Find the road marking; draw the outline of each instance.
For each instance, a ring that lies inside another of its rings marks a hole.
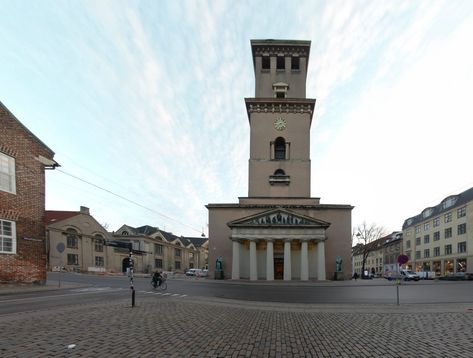
[[[186,294],[168,293],[170,292],[166,293],[151,291],[138,291],[141,293],[150,294],[166,296],[177,297],[182,297],[180,298],[187,297],[187,295]]]
[[[20,298],[8,300],[1,300],[0,298],[0,303],[22,301],[26,301],[30,300],[34,301],[35,300],[39,300],[47,298],[57,298],[67,296],[80,295],[87,294],[91,294],[100,293],[104,291],[87,291],[85,292],[80,292],[64,294],[47,296],[40,296],[24,298]],[[108,290],[108,292],[116,292],[124,290],[120,288],[112,290]]]
[[[73,292],[88,292],[105,291],[112,290],[112,288],[110,287],[89,287],[87,288],[83,288],[70,290]],[[117,288],[117,290],[123,290],[123,288]]]

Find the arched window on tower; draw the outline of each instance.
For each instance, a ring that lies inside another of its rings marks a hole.
[[[275,160],[285,160],[286,158],[286,142],[284,138],[280,137],[279,137],[275,140],[274,149],[274,156]]]
[[[278,169],[274,172],[274,176],[285,176],[285,174],[284,170],[280,169]]]

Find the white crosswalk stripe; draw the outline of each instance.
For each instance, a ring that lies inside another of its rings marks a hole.
[[[179,297],[183,298],[188,296],[185,294],[170,293],[168,292],[165,293],[152,291],[138,291],[138,292],[146,294],[158,295],[174,297]]]

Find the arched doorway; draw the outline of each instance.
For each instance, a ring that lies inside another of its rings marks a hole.
[[[126,273],[129,266],[130,266],[129,261],[130,261],[128,257],[127,257],[123,259],[122,264],[122,272],[125,273]]]

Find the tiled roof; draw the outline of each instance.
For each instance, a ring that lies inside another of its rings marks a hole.
[[[80,214],[80,212],[76,211],[52,211],[48,210],[46,211],[45,212],[45,224],[48,225],[76,216]]]
[[[442,200],[438,205],[424,209],[421,213],[415,216],[405,220],[402,228],[403,230],[407,228],[415,225],[426,220],[431,219],[436,216],[440,214],[461,206],[473,200],[473,187],[459,194],[455,195],[451,195]],[[453,203],[449,206],[445,206],[449,202]]]
[[[192,243],[195,247],[199,247],[203,245],[208,239],[204,237],[185,237],[186,239]]]
[[[160,230],[158,228],[147,225],[145,225],[140,227],[139,227],[135,229],[138,234],[150,235],[155,233]]]

